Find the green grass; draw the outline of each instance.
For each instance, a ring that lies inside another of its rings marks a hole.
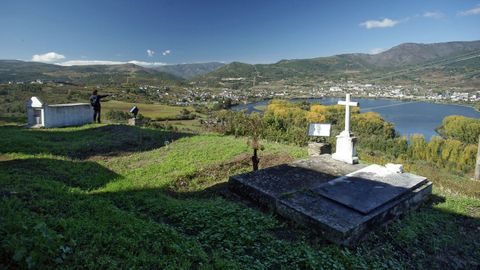
[[[176,128],[178,129],[176,130],[182,131],[182,130],[190,132],[203,132],[204,128],[198,119],[195,119],[191,120],[172,120],[167,122]],[[166,121],[163,123],[167,123]]]
[[[459,191],[435,188],[431,203],[372,235],[357,247],[348,249],[328,243],[308,230],[283,221],[270,214],[221,197],[214,191],[223,185],[229,175],[250,170],[247,160],[251,151],[247,146],[246,139],[212,134],[196,135],[125,126],[88,125],[83,127],[42,130],[31,130],[10,126],[0,126],[0,262],[0,268],[94,268],[219,269],[281,269],[428,268],[477,268],[480,262],[480,198]],[[264,142],[265,150],[261,152],[261,158],[287,156],[296,159],[307,156],[304,148]],[[443,181],[467,181],[463,179],[450,179],[445,173]]]
[[[162,119],[173,118],[180,114],[183,109],[187,109],[193,112],[193,107],[169,106],[171,105],[157,104],[130,103],[121,101],[110,100],[106,102],[102,103],[102,109],[106,112],[112,110],[116,110],[128,112],[132,108],[134,104],[139,108],[139,113],[147,117],[154,119],[160,118]]]

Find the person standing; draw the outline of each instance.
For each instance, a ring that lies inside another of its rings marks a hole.
[[[92,93],[92,94],[90,97],[90,103],[93,108],[94,112],[93,117],[93,122],[96,122],[101,123],[101,117],[100,119],[101,109],[101,99],[106,97],[110,95],[98,95],[98,91],[96,90],[95,89]]]

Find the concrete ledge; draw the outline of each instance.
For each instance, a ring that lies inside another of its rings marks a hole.
[[[231,176],[229,180],[229,188],[234,192],[254,202],[260,206],[275,212],[281,216],[313,230],[332,242],[343,245],[354,245],[375,229],[389,223],[410,210],[415,208],[428,198],[432,191],[432,184],[426,178],[406,173],[404,174],[387,173],[378,166],[368,166],[360,164],[347,164],[334,160],[328,154],[312,158],[244,174]],[[390,195],[378,197],[378,191],[372,188],[383,188]],[[354,205],[345,204],[345,194],[351,194]],[[357,208],[356,202],[362,202],[363,199],[371,201],[367,204],[359,203]],[[370,173],[379,169],[379,175]],[[323,188],[328,194],[317,191]],[[360,190],[371,190],[373,192],[364,192]]]
[[[314,230],[330,241],[339,244],[349,246],[355,245],[359,241],[366,237],[368,233],[380,227],[387,225],[409,211],[417,208],[432,193],[432,182],[427,182],[413,191],[402,195],[402,196],[386,204],[366,215],[360,213],[326,198],[309,193],[299,193],[290,198],[285,198],[277,200],[276,213],[301,225]]]

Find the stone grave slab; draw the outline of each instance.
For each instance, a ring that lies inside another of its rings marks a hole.
[[[253,201],[262,207],[266,207],[280,215],[295,222],[318,232],[330,241],[345,245],[354,245],[376,227],[383,226],[409,210],[419,206],[431,193],[431,183],[423,177],[405,173],[394,173],[379,165],[348,164],[332,159],[330,155],[321,155],[315,157],[257,171],[230,177],[229,186],[231,190]]]
[[[334,179],[340,175],[346,174],[364,167],[365,165],[355,164],[357,165],[345,164],[331,159],[329,155],[323,155],[310,159],[302,160],[289,164],[284,164],[256,171],[229,177],[229,188],[241,194],[245,194],[252,200],[258,202],[261,206],[274,210],[277,199],[300,190],[312,188]]]
[[[424,177],[406,173],[398,173],[392,172],[383,166],[375,164],[330,181],[317,188],[312,189],[312,191],[360,212],[366,214],[382,205],[415,188],[425,183],[428,180]]]

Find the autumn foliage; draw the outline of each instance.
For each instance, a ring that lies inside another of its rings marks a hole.
[[[469,171],[474,167],[476,155],[476,145],[480,131],[480,120],[459,116],[447,116],[438,131],[443,136],[434,136],[427,142],[423,135],[414,134],[408,138],[398,136],[395,132],[394,125],[384,120],[378,113],[372,112],[360,113],[359,108],[355,107],[351,109],[351,130],[358,139],[358,150],[369,155],[380,155],[390,160],[396,160],[400,162],[420,160],[432,163],[440,167],[464,171]],[[218,125],[216,131],[237,136],[253,136],[252,132],[261,138],[271,141],[301,145],[305,145],[310,141],[317,139],[307,136],[308,123],[332,123],[332,135],[324,140],[335,146],[335,138],[344,128],[344,119],[345,107],[338,105],[326,106],[328,105],[297,103],[281,100],[272,100],[263,115],[256,113],[249,115],[242,112],[220,111],[215,115]],[[254,129],[251,124],[253,119],[256,124]]]

